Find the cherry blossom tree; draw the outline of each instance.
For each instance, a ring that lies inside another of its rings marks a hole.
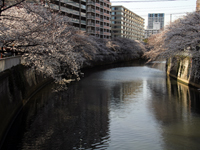
[[[1,16],[1,12],[5,11],[10,8],[16,6],[21,3],[25,1],[26,0],[15,0],[11,1],[11,0],[10,1],[6,0],[8,1],[4,0],[0,0],[0,14]]]
[[[124,59],[122,54],[126,54],[131,59],[139,58],[143,54],[144,46],[139,42],[121,38],[117,38],[113,40],[107,39],[102,39],[92,36],[87,35],[80,31],[76,28],[69,25],[70,19],[66,16],[60,15],[41,5],[37,4],[32,4],[22,3],[16,7],[12,7],[1,13],[0,20],[0,47],[4,47],[14,49],[19,52],[23,53],[22,57],[25,61],[25,65],[30,66],[38,72],[42,73],[48,77],[51,77],[59,82],[66,81],[65,78],[73,77],[79,80],[80,69],[84,67],[91,66],[98,62],[103,62],[106,60],[112,62],[117,62],[117,59],[121,60],[120,56]]]
[[[34,68],[39,72],[42,72],[46,75],[52,77],[59,81],[64,74],[73,74],[78,76],[78,70],[79,68],[76,62],[77,53],[73,53],[74,42],[73,44],[72,37],[78,30],[68,24],[69,18],[65,16],[59,16],[58,14],[50,12],[47,8],[39,5],[23,4],[23,5],[16,7],[11,8],[6,11],[2,12],[0,23],[0,38],[1,44],[5,47],[13,47],[19,51],[24,52],[23,58],[28,66],[32,66]]]
[[[153,60],[159,57],[168,58],[175,56],[179,57],[188,56],[188,55],[193,57],[199,59],[200,53],[199,53],[200,33],[200,12],[192,12],[194,13],[189,13],[185,16],[182,18],[177,20],[171,24],[167,26],[165,30],[162,32],[158,34],[154,35],[149,38],[149,45],[151,49],[151,50],[145,53],[145,56],[149,58],[151,60]]]

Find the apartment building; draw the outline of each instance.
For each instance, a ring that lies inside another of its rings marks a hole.
[[[78,28],[83,31],[87,32],[88,34],[102,38],[110,38],[111,36],[110,17],[111,9],[111,5],[109,1],[110,0],[51,0],[49,4],[48,3],[49,7],[57,11],[60,11],[61,14],[66,15],[71,18],[71,21],[72,25]]]
[[[155,29],[155,23],[159,22],[160,24],[160,28],[158,29],[163,29],[164,27],[164,15],[165,17],[164,13],[149,13],[148,16],[148,29]]]
[[[58,11],[63,15],[66,15],[71,18],[71,24],[76,27],[80,29],[81,30],[86,31],[86,0],[50,0],[50,3],[47,3],[47,7],[48,6],[52,9]]]
[[[111,3],[108,1],[110,0],[87,0],[87,33],[88,33],[95,36],[102,38],[110,38],[111,36],[111,26],[110,19],[111,7]]]
[[[144,39],[144,19],[138,15],[133,12],[129,10],[123,6],[119,5],[121,6],[112,6],[111,9],[111,30],[112,38],[117,37],[130,38],[128,39],[140,40],[140,41]]]
[[[156,29],[146,29],[145,32],[145,39],[149,37],[154,34],[156,34],[160,32],[160,30]]]
[[[163,28],[164,30],[164,15],[165,17],[164,13],[149,13],[148,16],[148,25],[146,30],[145,31],[145,38],[149,38],[151,35],[159,33]]]

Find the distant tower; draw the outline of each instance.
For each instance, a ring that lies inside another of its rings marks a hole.
[[[196,3],[196,11],[200,11],[200,0],[197,0]]]

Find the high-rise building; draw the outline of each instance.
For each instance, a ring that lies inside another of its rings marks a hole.
[[[164,13],[149,13],[148,16],[148,26],[146,30],[145,31],[145,38],[147,38],[151,36],[152,34],[156,34],[160,32],[160,29],[161,31],[164,27],[164,15],[165,17]]]
[[[108,1],[110,0],[87,0],[87,8],[86,13],[87,11],[87,18],[86,16],[87,22],[87,33],[88,33],[95,36],[102,38],[110,38],[111,36],[111,30],[110,21],[111,15],[110,17],[111,9],[111,3]]]
[[[121,6],[112,6],[111,9],[111,30],[112,38],[115,37],[120,37],[132,39],[137,40],[143,40],[144,38],[144,19],[138,15],[133,12],[129,10],[123,6],[119,5]]]
[[[200,0],[197,0],[196,3],[196,11],[200,11]]]
[[[111,9],[111,5],[109,1],[110,0],[50,0],[50,4],[48,4],[51,8],[57,11],[60,11],[61,14],[66,15],[71,18],[71,21],[72,25],[78,28],[83,31],[85,31],[89,34],[102,38],[110,38],[111,36],[110,17]]]
[[[80,29],[81,30],[86,31],[86,0],[75,1],[69,0],[50,0],[50,3],[46,5],[48,6],[52,9],[56,11],[60,11],[60,14],[65,15],[66,15],[71,18],[71,24],[76,27]]]
[[[160,23],[160,28],[158,29],[163,29],[164,27],[164,15],[165,17],[164,13],[149,13],[148,16],[148,29],[157,29],[159,28],[155,28],[156,23],[160,22],[158,23]]]

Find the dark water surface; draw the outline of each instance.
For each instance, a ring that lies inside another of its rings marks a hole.
[[[159,69],[143,65],[137,65],[121,67],[116,67],[108,69],[102,69],[86,75],[81,81],[71,84],[67,91],[55,93],[51,91],[53,85],[45,88],[36,95],[27,103],[11,129],[2,149],[17,150],[54,150],[93,149],[102,150],[106,149],[111,150],[200,150],[200,92],[196,89],[190,88],[171,79],[166,77],[163,67],[163,62],[157,66]]]

